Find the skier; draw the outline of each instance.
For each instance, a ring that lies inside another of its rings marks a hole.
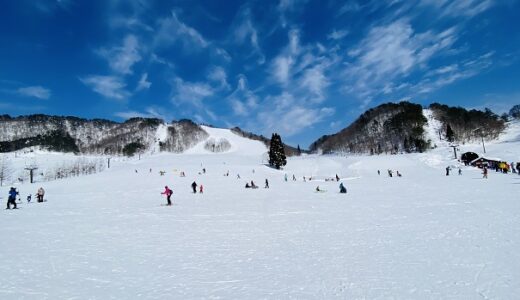
[[[237,174],[237,179],[240,179],[241,178],[239,174]]]
[[[253,181],[252,179],[251,182],[251,188],[255,189],[259,187],[258,186],[257,187]]]
[[[171,196],[173,192],[172,190],[167,187],[169,186],[165,186],[165,188],[164,192],[160,193],[166,195],[167,199],[167,205],[170,206],[172,205],[171,200]]]
[[[380,170],[377,170],[378,175],[380,175]]]
[[[197,193],[196,192],[197,185],[195,181],[191,184],[193,191],[193,193]]]
[[[288,181],[288,177],[286,173],[284,177],[284,178],[286,182]]]
[[[265,179],[265,187],[263,188],[269,188],[269,184],[268,179]]]
[[[488,170],[486,166],[484,166],[483,171],[482,175],[483,173],[483,178],[487,179],[488,178],[487,174],[488,176]]]
[[[16,198],[17,195],[19,194],[14,187],[11,187],[9,191],[9,194],[7,204],[7,208],[5,209],[10,209],[10,205],[12,204],[13,205],[13,209],[17,209]]]
[[[449,165],[447,168],[446,166],[446,176],[449,176],[450,169]]]
[[[392,170],[388,169],[388,173],[389,177],[393,177],[393,175]]]
[[[462,175],[462,171],[460,167],[458,170],[458,174],[459,176]]]
[[[43,199],[45,192],[43,188],[41,186],[36,193],[37,197],[37,202],[41,202],[45,201]]]
[[[201,193],[202,195],[203,191],[203,185],[201,184],[199,188],[199,193]]]
[[[29,204],[32,198],[32,196],[30,193],[27,197],[27,201]]]
[[[340,193],[347,193],[347,190],[343,184],[344,183],[340,183],[339,187],[340,189]]]
[[[340,179],[338,175],[336,173],[336,181],[339,181]]]
[[[294,174],[293,173],[292,180],[295,181],[297,180]]]

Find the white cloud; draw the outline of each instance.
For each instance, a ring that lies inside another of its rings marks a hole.
[[[442,15],[453,16],[463,16],[472,17],[477,15],[485,11],[491,7],[495,2],[491,0],[423,0],[420,2],[424,5],[429,5],[435,7],[441,11]]]
[[[288,56],[279,56],[274,59],[272,67],[272,72],[274,77],[279,83],[283,84],[287,84],[289,80],[290,76],[290,69],[293,64],[293,60],[292,57]]]
[[[248,88],[246,76],[240,75],[238,80],[237,87],[227,98],[230,103],[234,113],[240,116],[246,116],[251,114],[258,106],[258,99],[256,95]]]
[[[230,86],[227,80],[227,75],[225,70],[221,67],[217,66],[214,66],[210,68],[210,69],[207,76],[208,79],[214,82],[218,82],[220,86],[219,85],[219,89],[229,90]]]
[[[302,77],[300,84],[301,87],[307,89],[314,95],[313,100],[317,102],[321,102],[324,98],[324,91],[329,84],[329,80],[327,78],[324,73],[324,69],[322,65],[317,65],[313,67],[306,70],[305,71]]]
[[[444,51],[448,51],[457,39],[455,29],[451,28],[439,33],[429,31],[417,34],[406,20],[398,20],[387,25],[372,28],[364,39],[354,48],[347,52],[353,61],[348,65],[346,70],[347,86],[345,91],[356,94],[358,97],[368,99],[383,91],[386,85],[401,78],[407,77],[413,70],[426,68],[430,60]]]
[[[141,60],[141,56],[139,53],[139,43],[136,36],[130,34],[125,37],[123,41],[123,45],[114,47],[110,49],[106,49],[104,48],[97,51],[97,53],[103,57],[108,61],[111,68],[113,71],[123,74],[132,74],[133,72],[131,68],[137,62]]]
[[[265,57],[259,45],[258,37],[258,33],[253,23],[250,10],[248,9],[243,9],[238,15],[238,25],[234,29],[233,34],[235,42],[241,45],[248,43],[253,49],[253,53],[257,56],[257,63],[262,65],[265,61]]]
[[[147,107],[144,112],[135,111],[131,110],[127,111],[119,112],[114,113],[115,116],[125,119],[128,119],[136,117],[145,118],[156,118],[164,120],[168,119],[167,118],[164,114],[159,111],[161,110],[154,107]]]
[[[340,40],[347,36],[349,32],[346,30],[335,30],[335,28],[332,32],[327,35],[328,40],[329,39],[336,40]]]
[[[176,105],[182,102],[187,102],[199,108],[203,107],[202,100],[211,96],[215,93],[212,87],[206,83],[196,82],[189,82],[185,81],[178,77],[174,79],[174,87],[175,91],[172,100]]]
[[[23,96],[39,98],[40,99],[49,99],[51,95],[51,91],[49,89],[39,86],[27,86],[29,87],[24,87],[16,89],[16,93]]]
[[[276,97],[267,100],[271,109],[261,111],[258,115],[258,122],[263,133],[267,135],[273,132],[277,132],[285,136],[291,136],[301,132],[310,127],[322,121],[334,113],[334,109],[328,107],[316,108],[307,107],[297,103],[292,95],[287,93],[284,93]]]
[[[492,64],[492,57],[493,53],[490,52],[480,56],[478,58],[466,60],[460,63],[443,66],[428,72],[427,77],[411,88],[414,91],[420,94],[429,93],[457,81],[469,78],[477,75],[489,68]]]
[[[148,73],[143,73],[139,81],[137,86],[136,91],[140,91],[145,89],[149,89],[151,85],[151,82],[148,81]]]
[[[203,36],[194,28],[179,20],[177,15],[173,10],[170,17],[158,20],[159,28],[155,37],[155,46],[166,47],[170,46],[180,40],[187,48],[193,49],[194,46],[197,49],[206,48],[209,44]]]
[[[81,82],[92,89],[95,92],[107,98],[119,100],[124,100],[131,96],[131,93],[125,89],[126,85],[119,77],[115,76],[92,75],[80,79]]]

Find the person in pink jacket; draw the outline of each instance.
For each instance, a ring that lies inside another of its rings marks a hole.
[[[172,190],[167,187],[169,186],[165,186],[165,188],[164,192],[160,193],[166,195],[167,199],[167,205],[170,206],[172,205],[171,200],[171,196],[173,192]]]

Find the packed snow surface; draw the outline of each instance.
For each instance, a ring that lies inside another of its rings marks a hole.
[[[520,175],[490,172],[486,181],[478,169],[462,166],[462,175],[445,175],[446,165],[458,166],[448,148],[438,148],[428,153],[390,156],[303,156],[289,159],[285,170],[275,170],[265,166],[265,147],[259,150],[246,140],[236,140],[227,154],[205,153],[202,147],[192,149],[188,154],[153,154],[127,160],[113,159],[111,168],[97,174],[48,182],[16,184],[22,200],[18,210],[5,210],[0,217],[0,225],[3,230],[0,254],[0,298],[5,299],[131,299],[135,298],[156,299],[259,299],[515,299],[520,293]],[[489,155],[519,161],[520,143],[510,138],[486,145]],[[70,156],[36,152],[33,159],[41,168],[59,159],[74,159]],[[26,204],[25,198],[29,193],[34,194],[40,185],[46,189],[46,202]],[[174,207],[160,206],[167,202],[161,193],[166,185],[172,188]],[[348,189],[348,194],[339,194],[338,182],[329,180],[337,174]],[[231,133],[211,129],[210,135],[235,140]],[[193,194],[190,186],[193,181],[204,186],[204,193]],[[23,166],[26,156],[11,157],[14,167]],[[4,206],[9,186],[2,186],[0,192]],[[259,189],[244,189],[245,183],[253,180]],[[476,144],[463,146],[469,149],[482,147]],[[387,175],[387,169],[394,170],[394,178]],[[264,188],[265,179],[269,180],[269,189]],[[397,169],[404,177],[395,177]],[[317,186],[326,192],[315,192]]]

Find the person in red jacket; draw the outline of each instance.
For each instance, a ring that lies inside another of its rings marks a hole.
[[[171,200],[171,196],[173,192],[172,190],[167,187],[169,186],[165,186],[165,188],[164,192],[160,193],[166,195],[167,199],[167,205],[170,206],[172,205]]]

